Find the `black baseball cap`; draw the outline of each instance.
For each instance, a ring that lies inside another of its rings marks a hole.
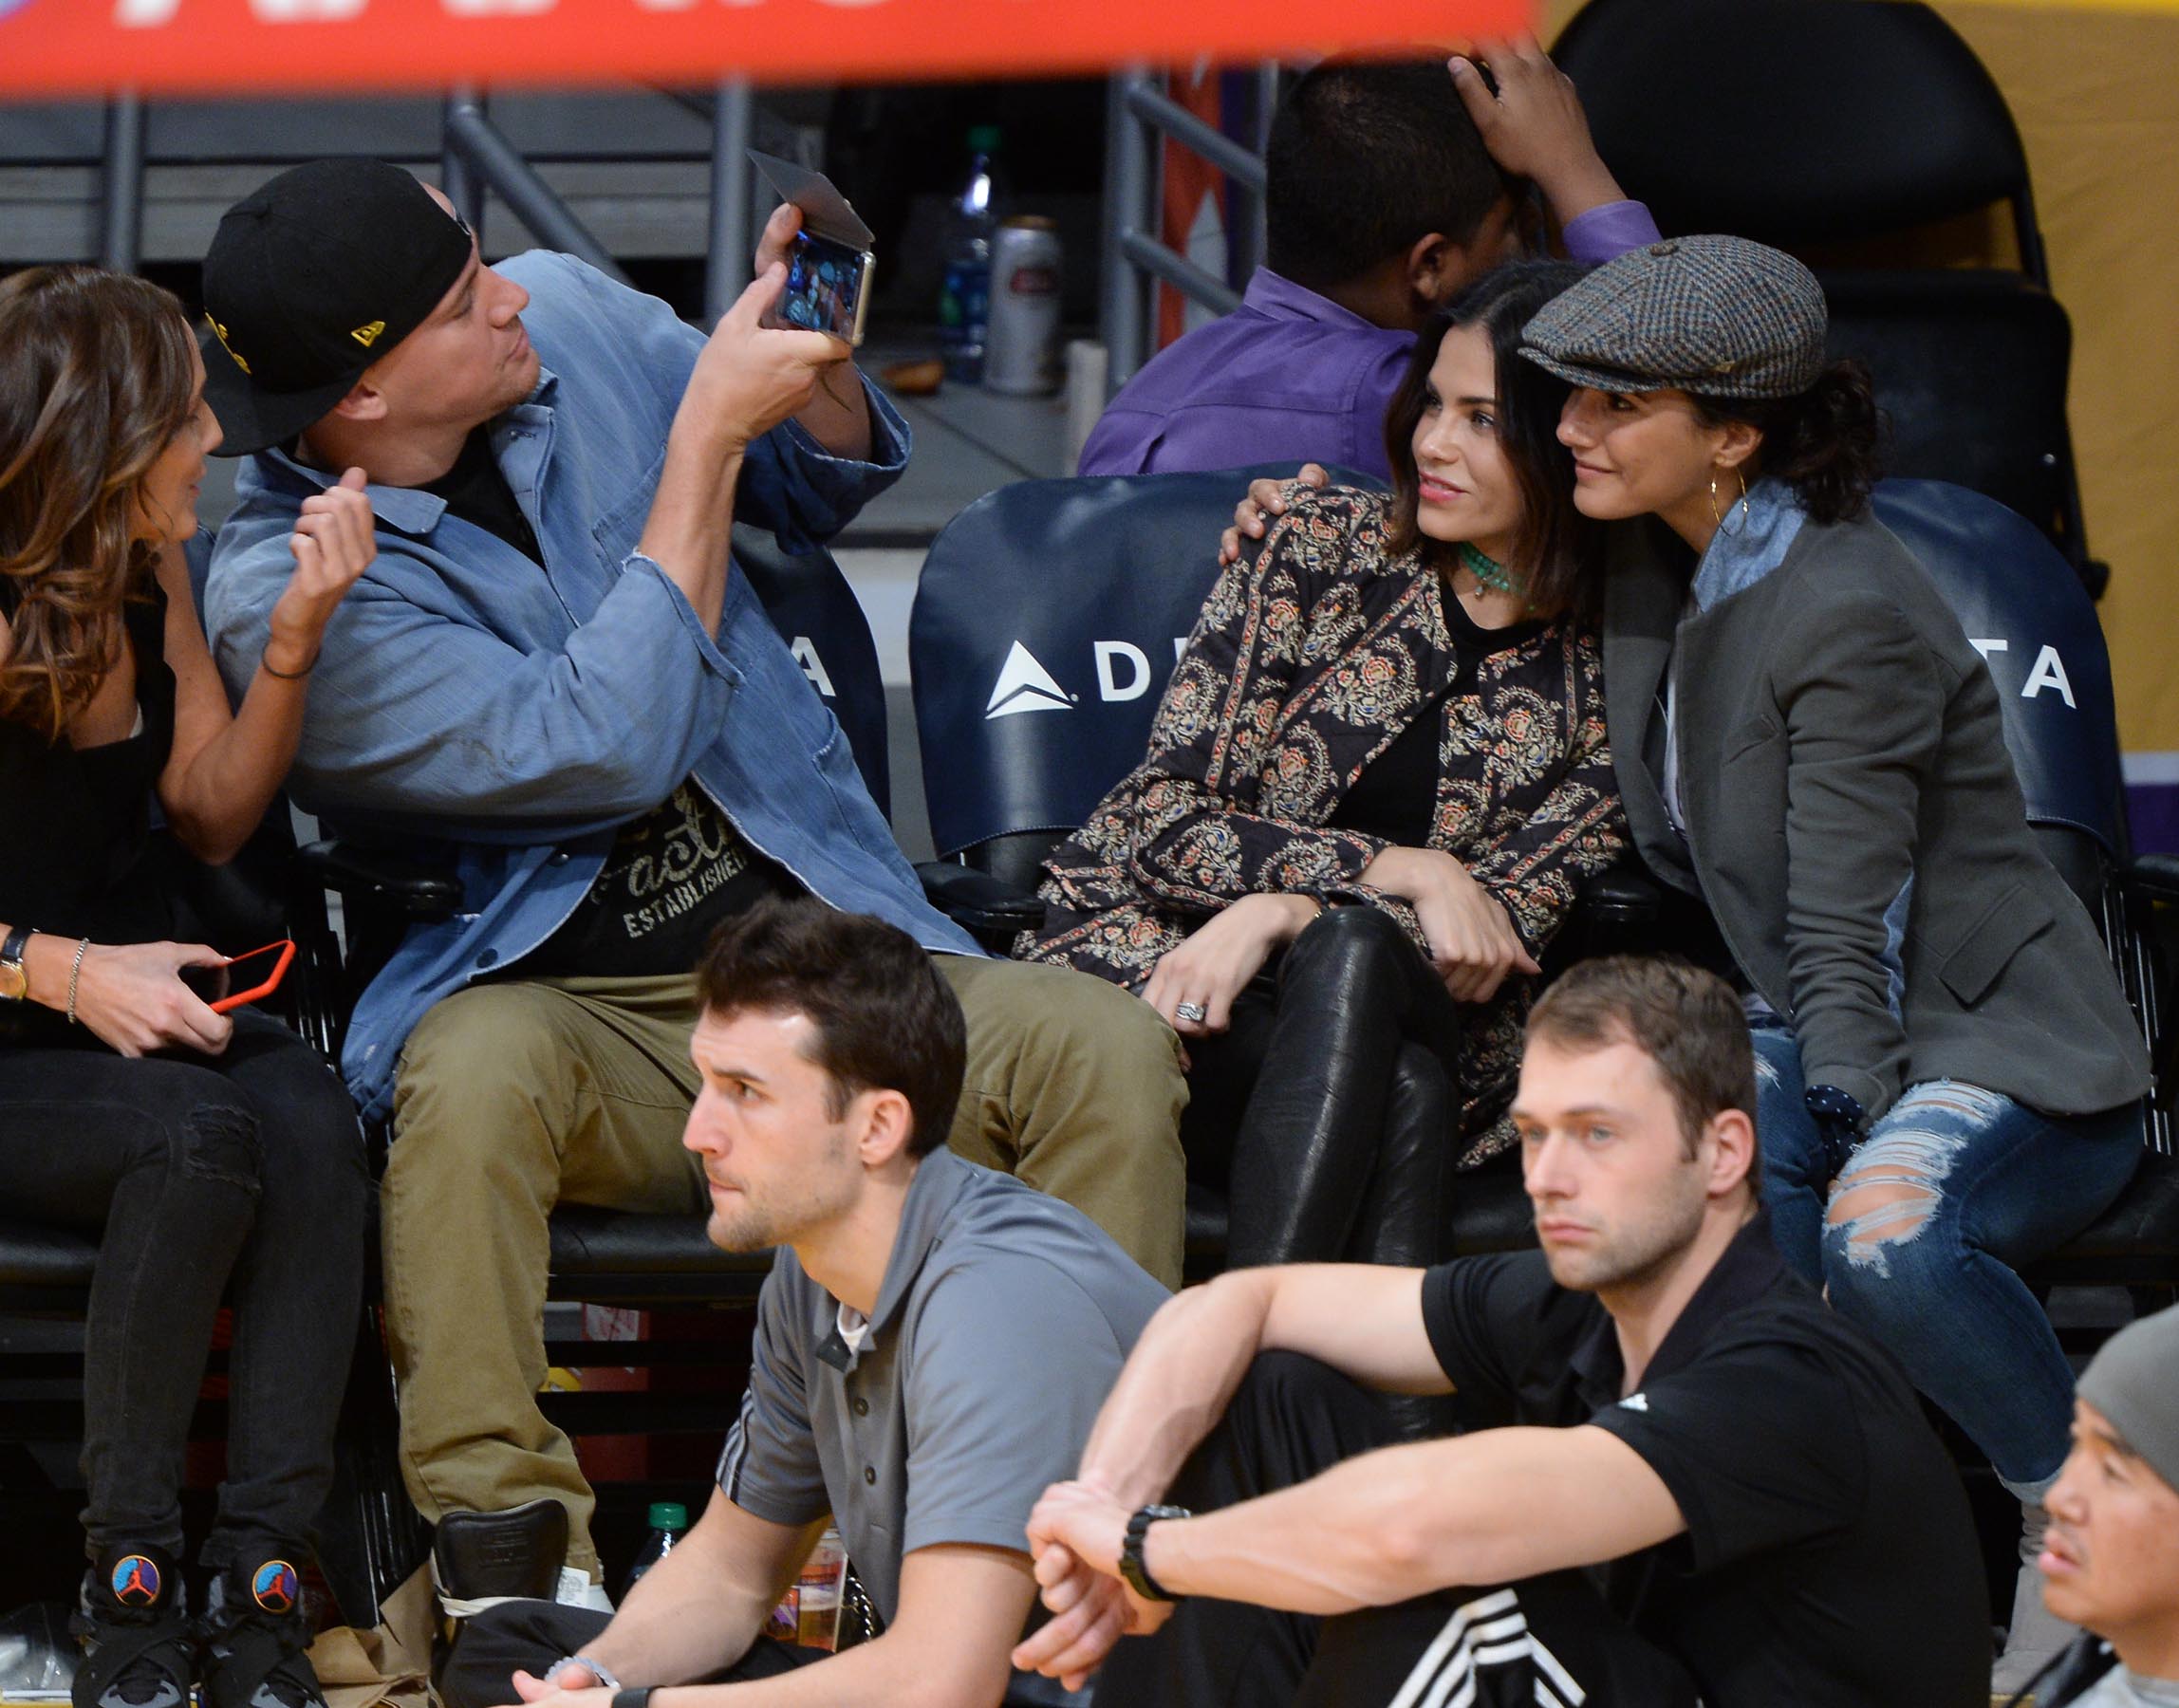
[[[221,220],[204,263],[206,397],[225,434],[221,455],[239,455],[287,442],[326,415],[370,364],[388,352],[429,316],[468,266],[474,248],[468,228],[437,202],[414,175],[382,161],[345,158],[315,161],[285,171],[235,204]]]

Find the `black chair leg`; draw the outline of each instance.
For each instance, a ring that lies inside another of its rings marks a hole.
[[[366,1629],[379,1622],[382,1604],[428,1556],[429,1530],[405,1493],[398,1458],[398,1418],[392,1374],[376,1305],[366,1305],[362,1312],[336,1444],[335,1482],[321,1520],[320,1564],[346,1624]]]

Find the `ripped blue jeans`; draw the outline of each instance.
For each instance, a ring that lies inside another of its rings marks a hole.
[[[1832,1192],[1815,1122],[1805,1113],[1802,1068],[1794,1036],[1781,1026],[1758,1024],[1754,1030],[1764,1195],[1777,1242],[1786,1261],[1891,1352],[1919,1389],[1957,1422],[1987,1456],[2007,1487],[2024,1498],[2040,1496],[2068,1454],[2074,1379],[2051,1324],[2014,1269],[2060,1245],[2088,1225],[2125,1188],[2140,1158],[2140,1121],[2134,1105],[2086,1117],[2047,1117],[1981,1086],[1945,1080],[1915,1084],[1877,1121]]]

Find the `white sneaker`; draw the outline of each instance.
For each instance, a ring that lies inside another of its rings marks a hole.
[[[581,1569],[563,1567],[560,1570],[553,1599],[557,1604],[579,1607],[610,1615],[615,1611],[614,1605],[602,1582],[593,1582]]]

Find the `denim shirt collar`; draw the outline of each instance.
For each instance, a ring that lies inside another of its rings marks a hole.
[[[1755,585],[1780,564],[1806,519],[1806,513],[1786,483],[1766,475],[1747,490],[1744,506],[1737,500],[1710,542],[1696,567],[1691,592],[1697,607],[1704,613],[1727,598]]]
[[[427,537],[437,529],[448,507],[445,498],[425,489],[370,483],[364,489],[375,518],[397,531],[419,539]],[[541,366],[539,381],[527,399],[497,416],[491,424],[496,451],[502,433],[510,426],[549,423],[559,381],[552,371]],[[275,446],[258,454],[265,461],[293,476],[298,482],[321,492],[332,487],[339,474],[303,462],[283,447]]]

